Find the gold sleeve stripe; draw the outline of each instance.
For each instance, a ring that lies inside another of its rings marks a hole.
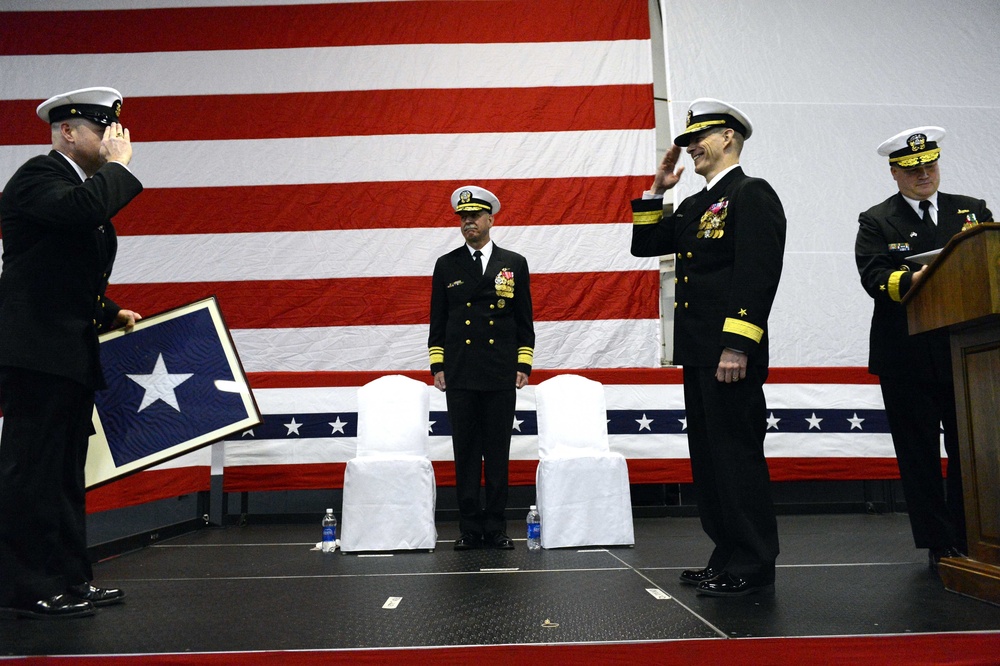
[[[747,322],[738,319],[728,318],[725,321],[723,331],[729,333],[733,333],[751,339],[755,342],[759,343],[763,335],[763,329]]]
[[[444,347],[430,347],[429,350],[429,359],[431,365],[444,363]]]
[[[633,212],[633,225],[643,225],[654,224],[660,221],[663,216],[663,210],[661,209],[650,211],[643,211]]]
[[[533,363],[533,348],[529,347],[520,347],[518,350],[518,356],[517,360],[519,364],[520,363],[525,364],[531,366]]]
[[[896,271],[891,274],[888,281],[888,294],[893,301],[899,302],[901,301],[900,286],[900,281],[905,271]]]

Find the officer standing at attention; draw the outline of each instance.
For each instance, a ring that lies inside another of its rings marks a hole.
[[[94,614],[94,607],[120,603],[125,597],[120,589],[95,587],[87,547],[85,505],[85,468],[96,390],[106,388],[100,364],[98,333],[121,326],[131,328],[140,315],[116,305],[104,296],[118,246],[111,218],[140,193],[143,187],[127,167],[133,154],[129,131],[118,122],[123,97],[112,88],[87,88],[52,97],[37,107],[37,115],[51,127],[52,152],[29,159],[9,180],[0,199],[0,224],[3,246],[3,267],[0,276],[0,404],[4,417],[0,450],[0,606],[5,617],[60,618]]]
[[[688,441],[698,509],[703,528],[715,545],[706,567],[682,572],[681,583],[697,586],[697,593],[715,596],[740,596],[772,588],[775,578],[775,561],[779,551],[777,527],[763,445],[766,432],[766,407],[763,389],[769,364],[767,322],[782,270],[786,220],[778,197],[767,181],[746,176],[738,163],[743,144],[753,130],[748,117],[731,104],[703,97],[690,103],[685,128],[664,158],[649,190],[633,202],[632,255],[649,257],[675,253],[676,291],[674,326],[674,361],[682,366]],[[692,158],[696,172],[707,180],[707,188],[683,200],[676,210],[662,199],[665,192],[678,182],[684,167],[675,167],[683,146]]]
[[[953,235],[978,223],[994,219],[984,200],[938,192],[940,145],[946,130],[935,125],[907,129],[882,143],[876,152],[889,160],[890,173],[900,191],[860,215],[855,254],[862,285],[875,302],[870,334],[869,372],[878,376],[916,547],[928,549],[929,565],[934,570],[942,557],[961,557],[966,551],[966,533],[949,333],[943,329],[910,336],[908,330],[906,310],[900,301],[923,277],[927,268],[905,257],[943,247]],[[947,457],[947,483],[942,480],[940,455],[942,426]]]
[[[481,548],[514,549],[513,541],[507,536],[504,514],[508,495],[509,452],[515,413],[516,390],[527,385],[533,362],[534,334],[529,270],[525,257],[497,246],[489,237],[495,216],[501,210],[498,198],[486,189],[471,185],[458,188],[451,196],[451,205],[458,216],[466,244],[438,258],[433,272],[429,338],[429,359],[435,387],[445,392],[452,431],[461,537],[454,544],[455,551]],[[480,479],[485,474],[485,505],[480,500]]]

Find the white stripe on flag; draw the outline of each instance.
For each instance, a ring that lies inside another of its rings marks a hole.
[[[231,332],[246,372],[380,371],[419,370],[428,368],[427,345],[428,325],[382,325],[377,326],[252,329],[236,329]],[[659,364],[659,320],[598,320],[562,322],[535,322],[536,342],[535,368],[593,367],[594,359],[599,358],[601,368],[630,367],[654,367]]]
[[[112,282],[116,284],[353,278],[431,276],[436,258],[462,245],[463,241],[456,223],[455,228],[346,230],[121,237]],[[655,269],[655,260],[632,257],[629,252],[631,224],[585,224],[577,225],[548,225],[495,228],[494,243],[526,256],[532,273],[597,272]]]
[[[0,56],[0,99],[47,99],[53,91],[80,88],[80,81],[104,81],[112,71],[116,87],[126,98],[177,95],[252,94],[359,90],[461,88],[482,90],[488,88],[634,84],[652,84],[652,73],[648,39],[574,42],[459,44],[414,44],[309,48],[15,56]],[[46,71],[46,77],[35,76],[38,71]]]
[[[278,139],[156,142],[136,140],[131,170],[147,188],[206,187],[334,183],[411,181],[607,177],[648,174],[655,152],[655,130],[595,130],[589,131],[351,136]],[[0,173],[13,174],[25,161],[50,149],[44,145],[0,146]]]

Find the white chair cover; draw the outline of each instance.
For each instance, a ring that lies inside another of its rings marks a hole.
[[[356,457],[348,461],[345,472],[340,547],[343,552],[424,549],[433,550],[438,539],[434,518],[436,500],[436,482],[433,467],[427,456],[429,406],[428,385],[398,374],[378,378],[358,390],[358,449]]]
[[[537,505],[541,518],[541,544],[543,548],[570,547],[592,545],[634,545],[634,535],[627,465],[623,455],[609,451],[606,406],[603,387],[600,383],[575,375],[560,375],[536,385],[535,391],[539,445],[539,463],[536,474]]]

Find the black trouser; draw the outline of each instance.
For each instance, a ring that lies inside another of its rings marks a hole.
[[[516,389],[496,391],[479,391],[447,388],[446,398],[452,431],[457,493],[461,532],[479,534],[506,530],[505,514],[508,494],[509,454],[516,400]],[[480,500],[481,479],[485,475],[485,505]]]
[[[45,373],[7,367],[0,369],[0,408],[4,417],[0,447],[0,607],[23,604],[65,592],[67,586],[91,581],[92,571],[87,551],[84,472],[94,404],[94,391],[73,381]]]
[[[919,548],[945,548],[953,546],[967,553],[965,518],[955,405],[954,385],[942,382],[918,382],[880,376],[880,384],[895,451],[915,545]],[[941,444],[942,424],[944,429],[944,443],[947,456],[947,481],[943,482],[941,467]]]
[[[750,366],[744,380],[728,384],[715,379],[716,367],[684,367],[683,372],[688,441],[697,503],[703,529],[716,545],[707,566],[741,576],[760,576],[773,581],[775,561],[779,551],[777,527],[770,487],[769,472],[763,449],[767,417],[763,386],[768,374],[768,368]]]

